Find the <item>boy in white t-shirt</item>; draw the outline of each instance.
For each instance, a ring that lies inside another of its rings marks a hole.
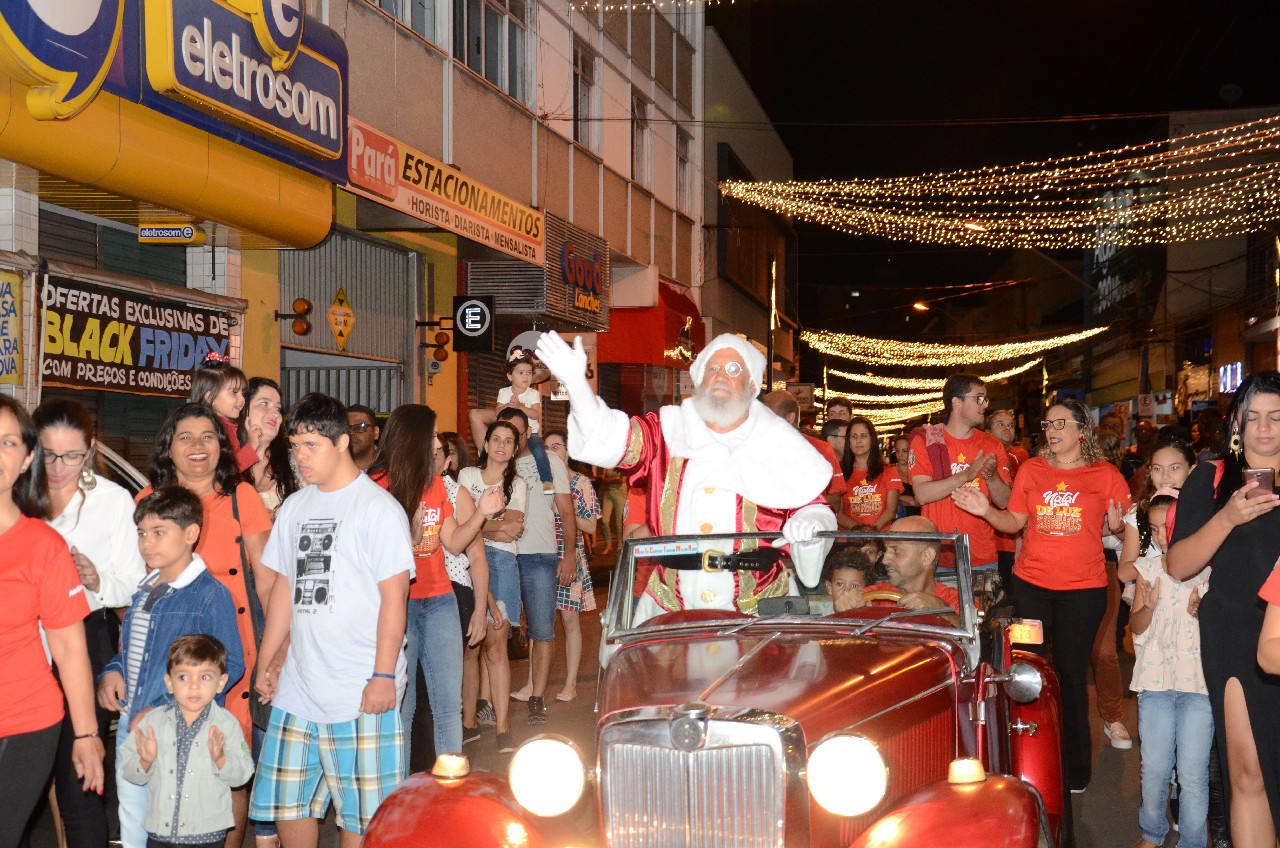
[[[338,400],[316,393],[301,398],[289,414],[289,438],[299,474],[309,485],[284,501],[262,557],[263,564],[282,576],[273,586],[261,648],[264,656],[275,656],[288,637],[289,649],[277,680],[269,669],[259,677],[258,690],[274,705],[260,760],[250,816],[255,820],[276,821],[283,843],[293,848],[315,848],[319,825],[332,797],[346,845],[349,835],[362,836],[380,802],[407,776],[398,706],[408,678],[404,650],[407,596],[414,563],[407,516],[392,496],[361,472],[350,456],[346,409]]]
[[[542,399],[540,391],[534,385],[537,380],[532,353],[516,347],[507,359],[506,372],[510,385],[498,390],[496,406],[493,410],[473,409],[469,415],[472,434],[478,451],[483,450],[483,440],[488,427],[504,409],[511,408],[520,410],[528,420],[527,446],[535,462],[544,494],[552,496],[556,493],[550,463],[539,434],[542,415]]]

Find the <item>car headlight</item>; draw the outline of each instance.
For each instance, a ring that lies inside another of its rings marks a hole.
[[[521,806],[540,817],[559,816],[572,808],[582,796],[586,783],[586,776],[582,757],[577,747],[570,741],[561,737],[548,735],[537,737],[523,744],[514,754],[509,769],[509,781],[516,800]]]
[[[843,816],[856,816],[871,810],[881,801],[887,789],[888,771],[883,759],[873,744],[863,737],[854,735],[837,735],[823,741],[816,746],[808,760],[808,783],[811,794],[820,805],[833,814]]]

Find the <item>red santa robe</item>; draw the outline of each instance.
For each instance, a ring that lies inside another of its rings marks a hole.
[[[569,417],[570,453],[581,461],[603,467],[615,467],[627,473],[631,485],[646,488],[649,525],[658,535],[674,535],[780,531],[786,522],[800,517],[815,520],[822,529],[836,530],[836,519],[823,497],[831,477],[831,466],[796,429],[755,400],[751,403],[746,421],[729,433],[714,433],[706,424],[690,399],[642,416],[630,417],[597,399],[585,413],[575,410]],[[664,569],[659,561],[633,616],[637,623],[664,611],[683,609],[736,609],[754,615],[759,599],[787,594],[790,587],[781,563],[768,572],[732,571],[717,573]],[[807,585],[815,585],[831,540],[793,545],[792,558],[800,578]],[[753,539],[740,546],[749,550],[756,545]],[[717,549],[717,541],[709,540],[705,548]]]

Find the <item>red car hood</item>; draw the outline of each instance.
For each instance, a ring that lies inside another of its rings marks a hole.
[[[605,671],[600,696],[602,721],[617,711],[701,701],[717,707],[749,707],[787,715],[799,721],[810,744],[825,735],[882,712],[936,686],[954,682],[954,665],[944,643],[925,642],[918,636],[876,634],[874,638],[824,634],[813,630],[762,632],[758,629],[738,634],[689,636],[687,632],[633,642],[620,647]]]

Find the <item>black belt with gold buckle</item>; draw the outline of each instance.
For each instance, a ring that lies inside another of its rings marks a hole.
[[[781,561],[783,554],[776,549],[769,547],[748,551],[728,552],[713,550],[704,551],[700,553],[658,557],[657,565],[681,571],[703,571],[709,573],[715,573],[727,571],[763,571],[771,569]]]

